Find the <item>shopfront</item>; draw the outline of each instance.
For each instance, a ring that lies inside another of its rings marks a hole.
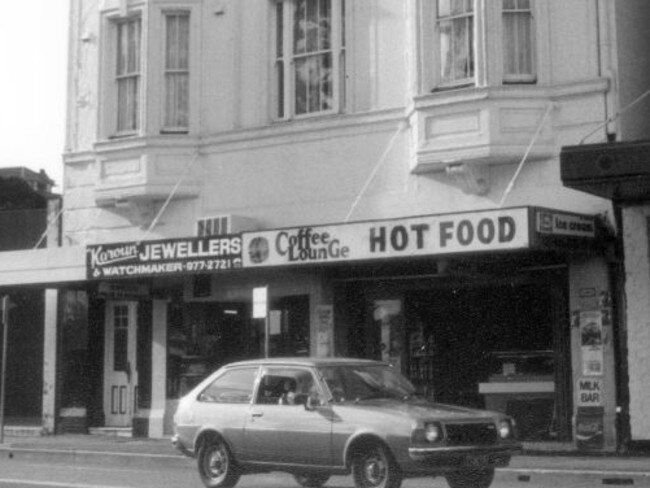
[[[99,245],[88,247],[89,317],[100,325],[91,342],[102,362],[101,385],[96,385],[93,424],[133,425],[134,432],[153,437],[168,434],[176,400],[212,370],[230,361],[263,356],[334,355],[384,359],[402,370],[418,387],[422,394],[436,401],[504,411],[516,417],[524,442],[559,443],[587,449],[608,450],[617,442],[612,310],[609,298],[609,272],[595,217],[531,207],[269,230],[236,235]],[[266,292],[264,317],[255,314],[254,289]]]
[[[441,402],[505,411],[517,419],[522,440],[539,445],[562,443],[563,448],[613,449],[616,423],[612,313],[609,287],[611,283],[602,240],[594,217],[540,208],[525,207],[492,211],[438,215],[345,224],[284,229],[244,234],[244,268],[311,269],[332,289],[335,354],[380,359],[393,363],[417,385],[422,395]]]

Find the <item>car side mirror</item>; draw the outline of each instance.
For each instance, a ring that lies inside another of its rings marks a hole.
[[[309,411],[313,411],[318,407],[322,405],[321,400],[319,395],[308,395],[304,403],[305,409],[305,410]]]

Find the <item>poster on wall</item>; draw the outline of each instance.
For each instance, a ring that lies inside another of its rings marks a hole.
[[[317,333],[316,356],[319,357],[326,357],[331,355],[333,340],[333,332],[334,322],[332,305],[319,305],[317,308]]]
[[[603,374],[603,315],[601,311],[584,311],[580,313],[580,339],[582,362],[582,374],[585,376],[599,376]]]
[[[399,370],[401,369],[401,356],[403,351],[402,338],[403,333],[402,308],[402,303],[401,299],[395,299],[391,300],[374,300],[373,318],[380,328],[381,346],[381,359],[393,365]]]

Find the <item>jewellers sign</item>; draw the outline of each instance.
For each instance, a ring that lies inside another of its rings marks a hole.
[[[203,238],[192,238],[95,245],[87,247],[87,276],[89,280],[94,280],[151,276],[174,275],[189,273],[210,273],[242,267],[241,251],[242,240],[240,235],[225,235]]]
[[[243,233],[243,267],[252,267],[381,259],[396,257],[407,257],[522,249],[530,246],[529,208],[515,208],[492,211],[449,214],[324,226],[310,226],[259,232]]]

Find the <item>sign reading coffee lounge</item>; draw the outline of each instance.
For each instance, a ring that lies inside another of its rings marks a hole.
[[[404,257],[503,250],[525,249],[529,247],[529,208],[517,208],[492,211],[438,215],[389,220],[321,226],[313,226],[257,232],[243,233],[243,266],[248,267],[380,259],[390,257]]]
[[[167,275],[190,273],[208,273],[242,267],[241,251],[242,247],[241,235],[228,235],[203,238],[193,238],[104,244],[87,247],[87,279],[99,279]]]

